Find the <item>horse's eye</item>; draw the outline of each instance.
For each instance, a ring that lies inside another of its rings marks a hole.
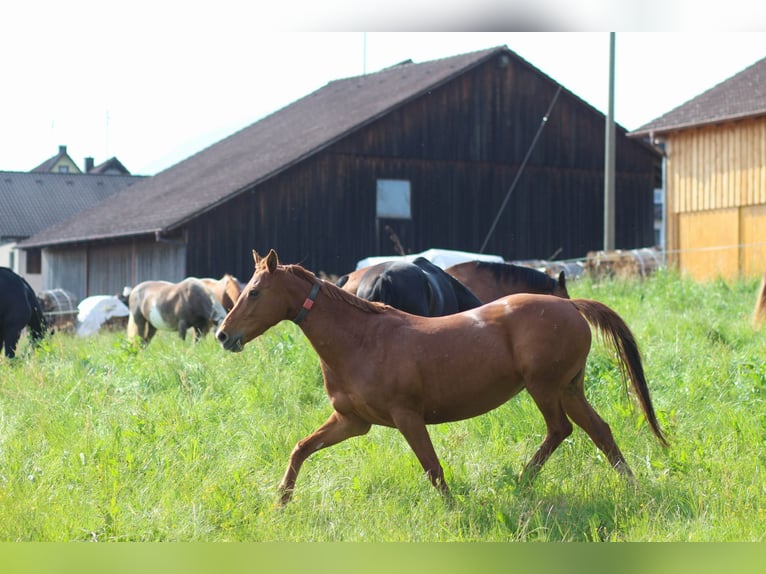
[[[248,298],[249,298],[253,299],[258,297],[260,293],[259,290],[255,289],[253,289],[248,292]]]

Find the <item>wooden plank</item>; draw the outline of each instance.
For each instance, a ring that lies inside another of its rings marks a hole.
[[[749,278],[760,276],[766,268],[766,205],[744,207],[741,214],[742,260],[742,276]]]
[[[755,181],[756,190],[754,203],[758,204],[762,204],[766,203],[766,118],[761,118],[757,123],[755,139],[755,158],[757,175]]]
[[[683,274],[687,274],[697,280],[709,280],[721,277],[727,279],[737,278],[739,271],[737,243],[738,239],[738,211],[735,207],[730,209],[689,213],[683,213],[679,219],[679,240],[682,247],[679,254],[680,270]]]

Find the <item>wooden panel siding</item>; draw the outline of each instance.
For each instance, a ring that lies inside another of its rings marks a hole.
[[[739,211],[735,207],[724,210],[689,212],[680,215],[680,237],[683,245],[695,245],[693,249],[683,250],[680,255],[681,269],[695,278],[704,280],[736,276],[738,271],[738,223]]]
[[[761,275],[766,269],[766,232],[766,204],[746,207],[741,209],[740,234],[740,243],[743,244],[740,263],[743,275],[747,277],[753,277]]]
[[[730,123],[725,125],[687,130],[669,137],[668,179],[671,184],[669,188],[677,213],[760,204],[766,203],[766,119]]]
[[[666,142],[667,154],[667,233],[670,262],[696,277],[708,277],[707,269],[719,267],[724,277],[755,276],[763,272],[763,257],[760,245],[766,241],[766,220],[763,214],[763,207],[766,203],[766,117],[762,117],[712,126],[701,127],[668,134]],[[721,253],[714,256],[709,248],[714,245],[722,246]],[[690,233],[690,227],[698,229],[691,221],[704,221],[699,227],[699,232]],[[687,214],[707,213],[696,218],[686,218]],[[719,231],[727,226],[733,226],[725,233]],[[684,252],[697,252],[684,257]],[[706,228],[710,230],[707,237],[704,232]],[[705,257],[710,258],[708,263],[703,262]]]
[[[43,289],[48,290],[61,288],[73,294],[80,300],[88,295],[86,282],[87,272],[87,258],[84,250],[76,249],[60,249],[54,250],[42,249],[43,264],[47,270],[44,276],[44,282]]]
[[[132,245],[112,244],[95,245],[88,248],[87,253],[88,260],[87,291],[89,295],[104,294],[115,295],[121,293],[124,287],[134,285],[132,270]]]
[[[62,288],[74,294],[80,299],[94,295],[115,295],[122,292],[124,286],[132,286],[144,280],[158,280],[179,281],[185,277],[185,246],[179,243],[164,243],[146,239],[135,239],[127,242],[108,242],[62,247],[54,247],[43,249],[43,256],[47,270],[44,282],[44,289]]]

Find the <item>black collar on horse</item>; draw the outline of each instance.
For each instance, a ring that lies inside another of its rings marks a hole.
[[[24,327],[29,327],[30,334],[34,343],[41,341],[45,335],[46,323],[43,311],[35,292],[25,279],[7,267],[0,267],[0,346],[9,358],[14,358],[17,344]]]

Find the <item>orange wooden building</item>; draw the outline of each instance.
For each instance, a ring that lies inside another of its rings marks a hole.
[[[649,137],[652,142],[663,147],[666,155],[665,180],[666,246],[669,263],[696,279],[751,277],[762,274],[766,266],[766,57],[735,75],[629,134],[633,137]]]

